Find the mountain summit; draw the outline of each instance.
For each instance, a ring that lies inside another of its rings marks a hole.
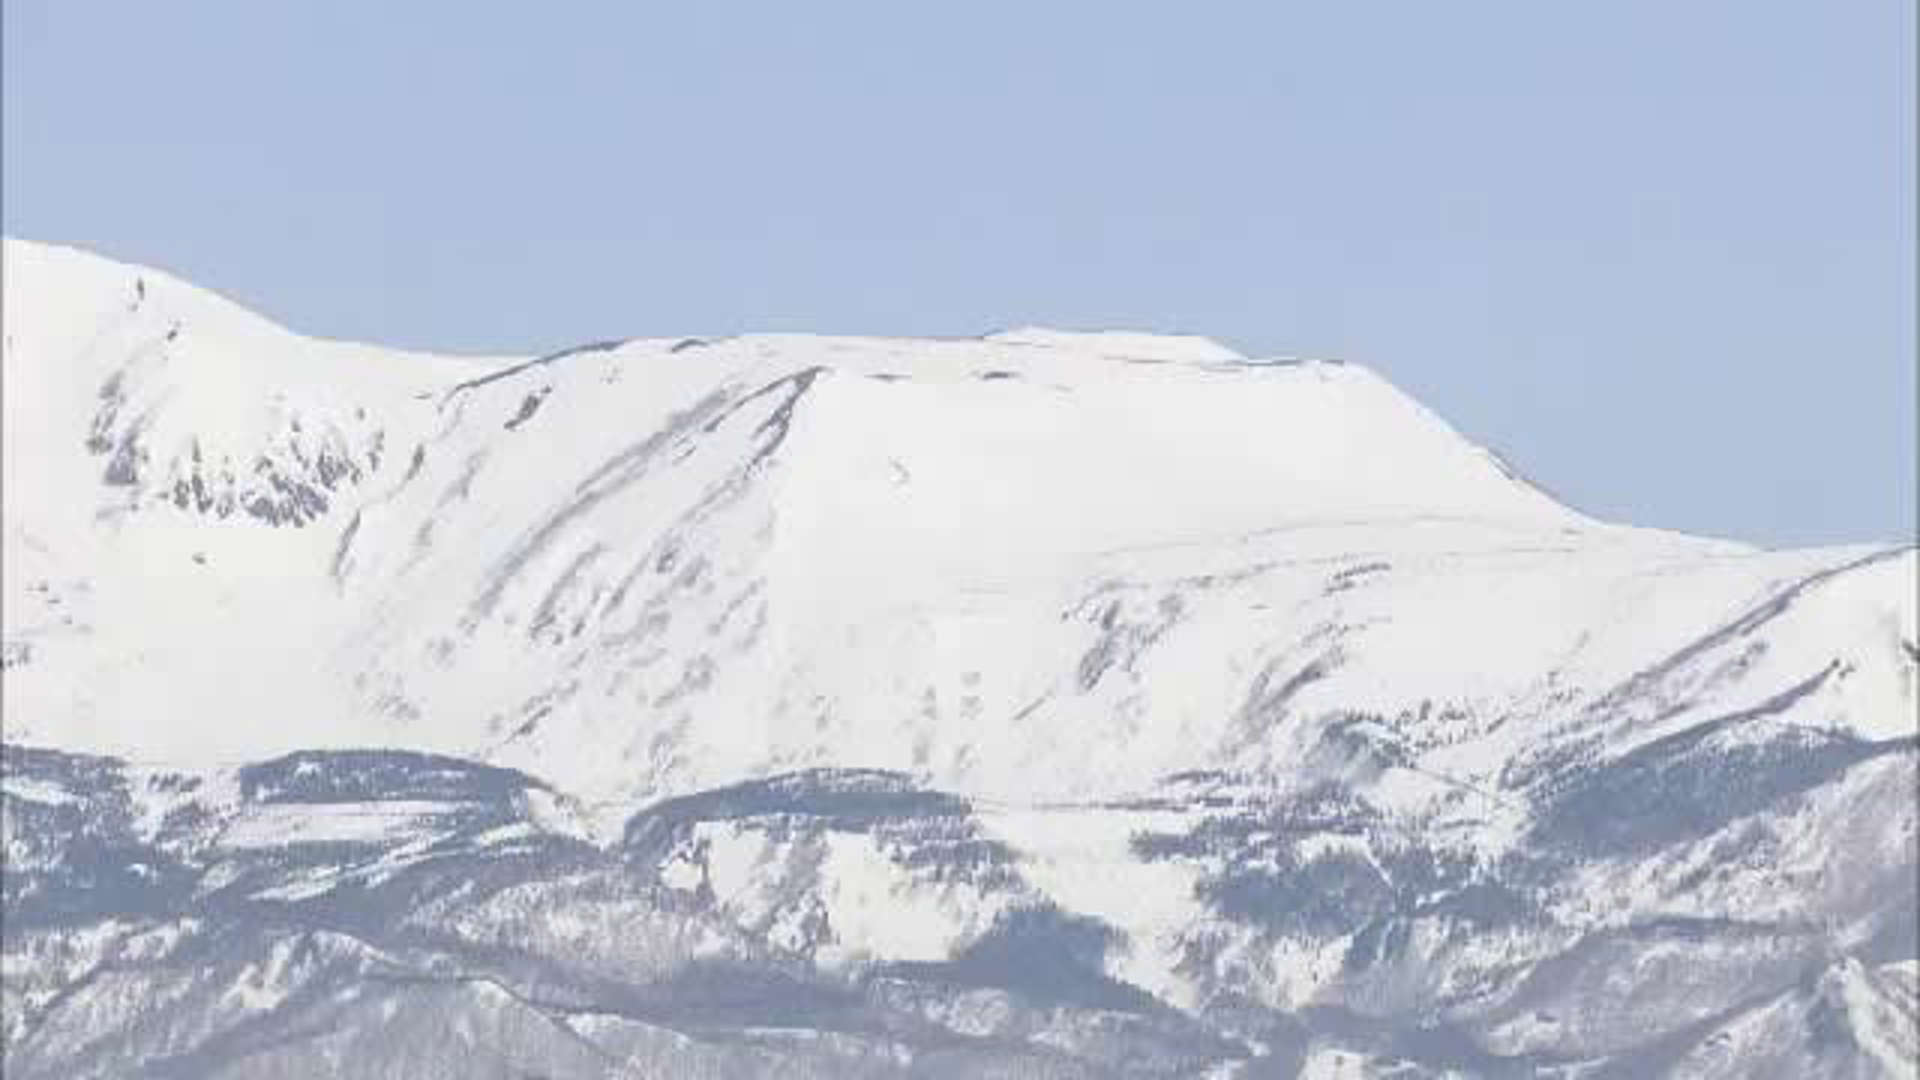
[[[442,996],[347,1008],[326,1030],[372,1040],[380,1009],[416,1010],[420,1031],[459,1015],[520,1034],[460,1044],[454,1076],[514,1065],[562,1076],[772,1067],[923,1071],[954,1046],[1068,1074],[1356,1064],[1533,1073],[1553,1065],[1742,1076],[1753,1061],[1818,1071],[1909,1052],[1897,1022],[1914,1014],[1915,551],[1881,546],[1780,551],[1599,522],[1559,504],[1367,369],[1335,362],[1249,359],[1201,338],[1025,329],[960,340],[764,335],[599,342],[534,357],[438,357],[301,337],[160,272],[9,238],[4,261],[4,628],[9,912],[32,929],[8,940],[8,1037],[28,1075],[119,1075],[118,1045],[244,1075],[298,1075],[299,1061],[234,1031],[303,1031],[314,992],[420,978]],[[111,970],[198,1002],[264,979],[278,989],[244,1007],[183,1004],[165,1032],[86,999],[82,972]],[[697,1010],[694,989],[776,974],[812,1020]],[[253,944],[187,973],[169,960],[215,904]],[[615,907],[654,926],[645,962],[608,938]],[[580,955],[524,915],[535,899],[592,941]],[[120,883],[92,916],[72,906],[110,862]],[[749,1033],[770,1026],[831,1034],[802,1050]],[[62,968],[88,932],[119,958]],[[1030,953],[1063,979],[1059,986],[1007,959]],[[365,1050],[407,1072],[401,1042]]]

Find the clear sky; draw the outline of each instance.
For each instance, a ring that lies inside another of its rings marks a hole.
[[[1024,323],[1202,332],[1253,354],[1338,355],[1373,367],[1575,505],[1603,517],[1775,543],[1911,537],[1916,526],[1915,5],[1908,0],[1300,3],[429,3],[117,3],[4,0],[4,228],[161,266],[309,333],[453,350],[541,350],[592,338],[790,329],[889,334],[964,334]]]

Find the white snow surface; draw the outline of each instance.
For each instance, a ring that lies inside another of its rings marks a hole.
[[[707,341],[646,338],[545,357],[437,357],[301,337],[160,272],[9,238],[5,244],[4,702],[9,739],[201,768],[299,748],[389,746],[454,753],[524,769],[593,805],[622,805],[810,765],[883,767],[1010,806],[1093,799],[1143,790],[1174,772],[1220,769],[1294,784],[1346,766],[1312,758],[1316,724],[1334,713],[1394,728],[1409,754],[1373,788],[1394,809],[1464,820],[1496,838],[1514,812],[1492,789],[1543,744],[1586,739],[1610,755],[1714,717],[1763,707],[1797,686],[1790,722],[1882,740],[1912,732],[1915,551],[1890,545],[1782,551],[1599,522],[1555,502],[1374,373],[1349,363],[1247,359],[1202,338],[1024,329],[963,341],[759,334]]]

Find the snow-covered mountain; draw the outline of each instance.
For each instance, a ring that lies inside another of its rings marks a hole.
[[[1920,934],[1916,934],[1916,552],[1910,545],[1775,551],[1594,521],[1558,503],[1375,375],[1351,364],[1245,358],[1201,338],[1025,330],[943,341],[772,335],[603,342],[536,357],[446,358],[302,338],[160,272],[7,239],[4,269],[5,1030],[8,1076],[271,1075],[1894,1075],[1920,1051]]]

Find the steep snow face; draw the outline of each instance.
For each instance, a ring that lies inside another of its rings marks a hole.
[[[490,362],[450,360],[298,338],[228,302],[159,273],[9,239],[4,248],[4,409],[6,701],[12,734],[92,745],[126,745],[166,758],[220,751],[206,731],[257,724],[234,718],[273,715],[311,681],[312,643],[338,631],[321,573],[343,516],[396,468],[391,447],[415,441],[435,421],[427,391]]]
[[[303,524],[317,519],[381,469],[388,439],[428,422],[431,410],[407,405],[412,395],[439,386],[473,363],[302,339],[234,305],[154,271],[108,263],[78,252],[8,240],[5,247],[6,446],[10,512],[48,517],[40,528],[62,530],[60,540],[88,538],[92,521],[113,521],[159,500],[216,521],[247,517],[270,524]]]
[[[1038,359],[975,347],[964,364],[1025,364],[950,374],[951,365],[906,349],[862,358],[864,366],[898,368],[907,378],[882,381],[847,365],[832,370],[794,420],[792,466],[780,472],[781,554],[840,577],[828,583],[839,594],[875,591],[861,583],[880,573],[896,584],[994,584],[1036,570],[1073,573],[1092,558],[1146,548],[1230,542],[1266,532],[1349,523],[1445,519],[1550,529],[1580,520],[1499,473],[1482,454],[1372,374],[1358,368],[1324,364],[1241,366],[1218,372],[1186,365],[1142,365],[1063,342]]]

